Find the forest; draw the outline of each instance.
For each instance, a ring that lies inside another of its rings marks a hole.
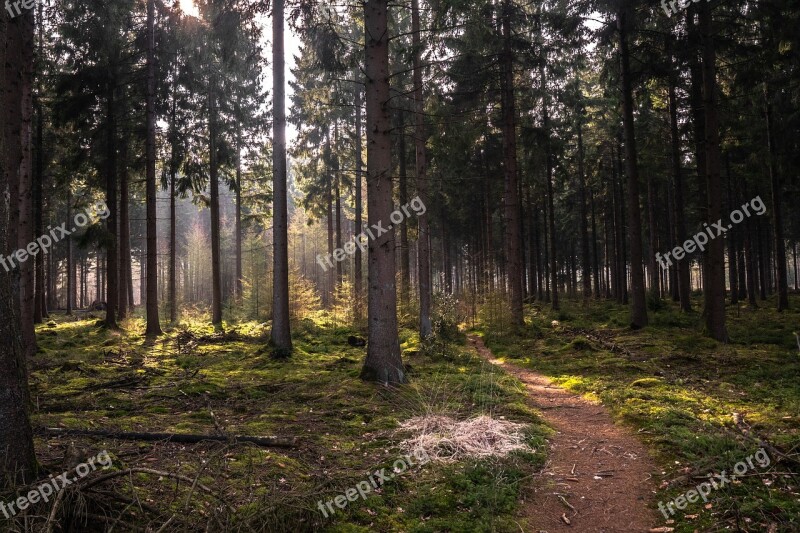
[[[800,208],[800,5],[790,0],[376,0],[5,0],[0,20],[0,532],[531,532],[800,532]]]

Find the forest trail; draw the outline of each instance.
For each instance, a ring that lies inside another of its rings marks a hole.
[[[523,512],[531,527],[526,533],[564,531],[587,532],[647,532],[657,524],[659,518],[650,506],[654,485],[652,478],[656,468],[642,443],[624,428],[615,424],[607,409],[556,386],[546,376],[496,359],[479,336],[470,336],[469,340],[481,357],[503,368],[523,382],[529,391],[529,402],[556,431],[549,441],[549,457],[539,480],[525,503]],[[565,515],[570,524],[565,522],[561,515]],[[570,510],[565,501],[574,508]]]

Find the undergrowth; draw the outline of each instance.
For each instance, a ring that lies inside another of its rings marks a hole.
[[[518,498],[530,476],[543,464],[545,427],[526,403],[522,384],[478,358],[444,327],[439,342],[446,344],[446,358],[425,354],[415,331],[401,330],[402,353],[411,373],[411,385],[392,390],[359,380],[366,349],[348,345],[348,337],[361,333],[343,325],[340,318],[319,313],[299,320],[294,332],[294,353],[286,360],[271,359],[267,345],[269,323],[225,323],[225,333],[215,332],[200,315],[188,315],[152,344],[143,339],[144,323],[139,316],[126,321],[118,333],[97,326],[99,316],[58,317],[38,328],[39,350],[31,369],[31,391],[34,404],[34,426],[146,432],[298,437],[298,448],[284,449],[209,442],[197,445],[151,444],[85,437],[36,438],[37,451],[45,472],[59,474],[65,469],[72,449],[87,457],[106,449],[114,458],[114,471],[124,474],[88,491],[68,490],[55,515],[64,530],[101,531],[116,519],[134,531],[156,530],[169,521],[166,531],[333,531],[518,531],[514,518]],[[327,519],[318,508],[318,502],[332,499],[400,457],[398,427],[402,420],[433,413],[463,419],[486,414],[528,424],[527,442],[536,452],[514,453],[503,459],[468,460],[451,465],[430,464],[391,481],[364,500],[357,500]],[[35,505],[11,530],[25,531],[42,525],[52,510],[52,502]],[[140,466],[197,481],[193,484],[145,472],[125,473]]]

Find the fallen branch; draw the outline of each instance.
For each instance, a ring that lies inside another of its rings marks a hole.
[[[758,445],[770,452],[777,462],[783,461],[800,467],[800,460],[793,456],[787,454],[777,448],[767,440],[767,438],[753,430],[751,426],[746,423],[743,416],[738,413],[734,413],[733,416],[734,425],[742,437],[749,441]]]
[[[81,436],[100,437],[119,440],[134,441],[144,441],[148,442],[163,441],[186,444],[196,444],[206,441],[233,443],[250,443],[265,447],[294,448],[298,445],[297,437],[261,436],[233,436],[229,437],[213,435],[176,434],[168,433],[135,433],[101,430],[82,430],[58,428],[39,428],[36,433],[51,435],[64,436]]]

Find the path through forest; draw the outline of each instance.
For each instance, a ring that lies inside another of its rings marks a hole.
[[[470,336],[470,342],[481,356],[493,364],[500,366],[523,382],[530,392],[529,402],[557,432],[549,440],[549,457],[541,476],[524,507],[524,515],[532,526],[531,532],[575,531],[584,532],[647,532],[659,521],[649,504],[655,487],[652,478],[656,468],[642,443],[624,428],[615,424],[607,409],[556,386],[545,376],[496,359],[478,336]]]

